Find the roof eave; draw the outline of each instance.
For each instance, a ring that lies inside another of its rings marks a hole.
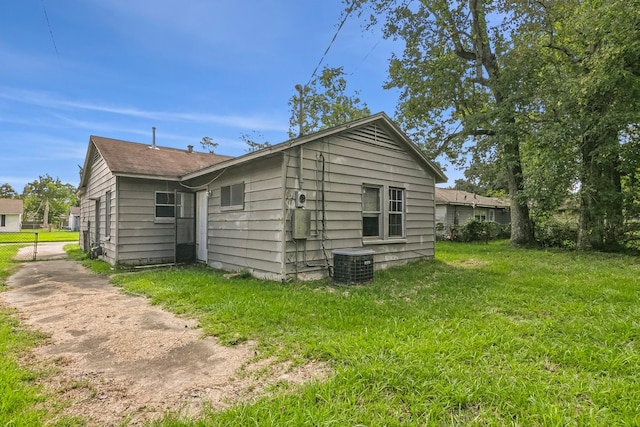
[[[173,181],[178,182],[182,180],[180,176],[161,175],[149,174],[141,174],[128,172],[124,172],[112,171],[112,174],[117,177],[129,178],[146,179],[152,180]]]

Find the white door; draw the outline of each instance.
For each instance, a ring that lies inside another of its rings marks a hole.
[[[196,212],[196,256],[198,261],[207,262],[207,254],[208,250],[207,245],[208,203],[208,198],[207,191],[197,191]]]

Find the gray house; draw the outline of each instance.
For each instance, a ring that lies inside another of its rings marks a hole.
[[[256,276],[280,280],[325,277],[332,267],[334,251],[344,249],[366,249],[373,254],[374,268],[382,268],[420,258],[433,256],[435,236],[435,183],[447,181],[441,171],[423,155],[383,112],[370,117],[301,137],[235,158],[174,149],[91,136],[79,191],[81,202],[80,226],[82,247],[108,262],[134,265],[157,264],[196,260],[215,268],[233,271],[247,270]]]
[[[487,197],[468,192],[450,189],[436,188],[436,220],[439,230],[449,230],[454,227],[462,225],[470,219],[493,221],[502,224],[508,224],[510,221],[509,201],[497,198]]]

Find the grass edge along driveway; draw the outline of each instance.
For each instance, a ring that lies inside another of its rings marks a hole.
[[[203,420],[183,420],[169,414],[157,425],[610,425],[637,425],[640,421],[640,362],[639,285],[640,261],[630,256],[512,249],[505,241],[486,245],[438,243],[436,259],[376,273],[375,283],[363,286],[339,287],[327,282],[281,284],[250,279],[224,279],[222,273],[203,268],[179,268],[114,276],[114,281],[126,291],[148,295],[152,302],[178,313],[198,317],[204,330],[230,345],[252,338],[260,343],[260,354],[303,362],[310,359],[324,360],[335,370],[329,380],[292,390],[284,382],[261,400],[210,414]],[[14,390],[19,403],[13,417],[0,409],[0,424],[33,425],[51,419],[51,414],[37,408],[44,397],[35,383],[40,373],[18,364],[18,356],[39,339],[37,335],[17,339],[21,344],[2,349],[3,366],[9,361],[22,370]],[[20,328],[10,313],[2,313],[1,327]],[[0,272],[13,266],[0,261]]]
[[[114,281],[130,292],[141,293],[174,312],[198,317],[204,330],[230,345],[247,339],[258,340],[262,354],[300,361],[315,359],[328,362],[336,373],[324,383],[308,384],[293,394],[286,386],[257,402],[210,415],[202,424],[315,425],[636,425],[640,423],[640,314],[638,278],[640,271],[640,259],[622,255],[514,249],[504,241],[487,245],[438,243],[436,259],[376,273],[374,284],[341,288],[326,282],[284,284],[247,279],[224,279],[221,273],[199,268],[176,269],[119,276]],[[193,421],[168,418],[163,425],[189,424]]]

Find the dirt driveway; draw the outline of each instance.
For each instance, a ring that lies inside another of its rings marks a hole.
[[[212,337],[204,338],[195,321],[177,317],[149,304],[145,298],[126,295],[108,283],[107,279],[92,273],[77,263],[68,259],[25,263],[18,272],[8,279],[9,291],[0,294],[0,299],[17,308],[23,321],[34,328],[50,335],[48,342],[35,350],[35,363],[55,364],[59,372],[48,379],[46,384],[59,399],[70,403],[63,414],[81,416],[90,419],[89,425],[116,425],[126,420],[133,425],[161,417],[167,411],[176,411],[191,416],[199,416],[204,404],[216,408],[223,408],[233,403],[253,398],[275,381],[298,383],[324,376],[327,372],[321,367],[310,365],[292,370],[286,365],[273,365],[268,361],[250,362],[255,355],[254,346],[250,343],[232,348],[221,346]],[[266,368],[268,375],[257,375]]]

